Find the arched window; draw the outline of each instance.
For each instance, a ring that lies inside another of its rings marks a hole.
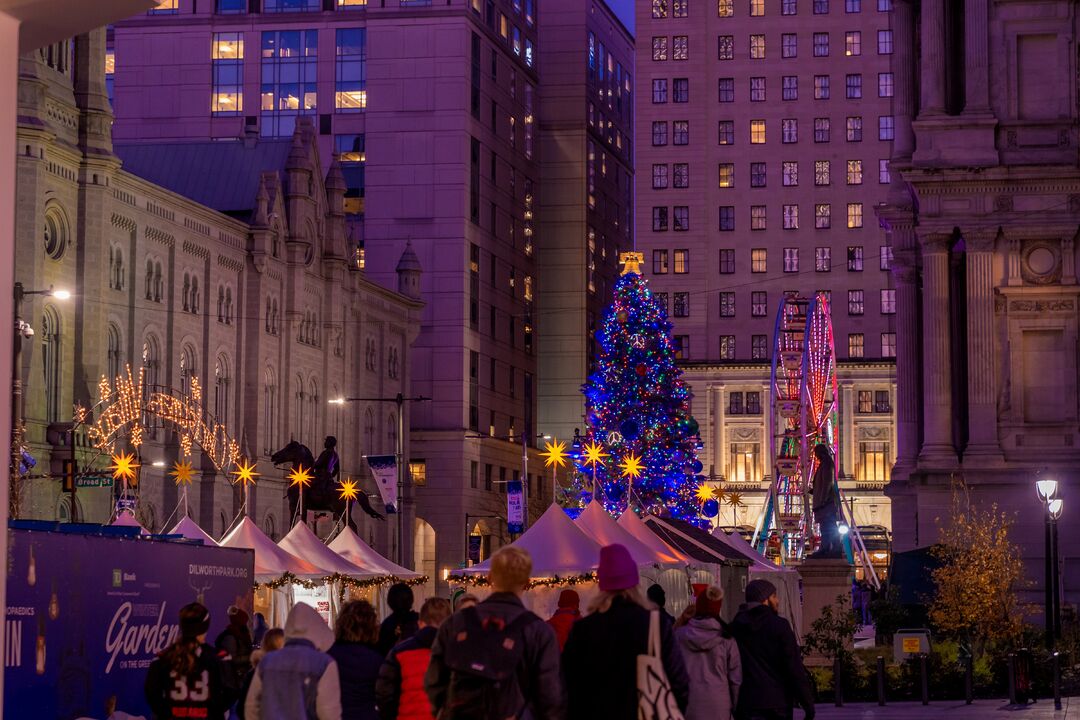
[[[46,418],[48,422],[58,422],[60,418],[60,399],[61,329],[59,315],[52,306],[46,306],[43,315],[42,327],[43,361]]]
[[[199,313],[200,307],[199,284],[197,276],[193,275],[192,278],[191,303],[191,313]]]
[[[225,321],[224,307],[225,303],[225,294],[224,287],[219,285],[219,289],[217,301],[217,318],[219,323],[224,323]]]
[[[154,274],[154,269],[153,262],[148,259],[146,265],[145,288],[145,299],[149,300],[153,300],[153,290],[154,286],[153,282]]]
[[[123,290],[125,277],[123,259],[123,250],[117,247],[112,252],[114,251],[112,269],[112,288],[118,290]]]
[[[197,362],[194,348],[189,344],[184,344],[181,351],[179,360],[180,386],[182,394],[186,395],[190,394],[192,387],[191,381],[197,374]]]
[[[214,412],[218,422],[227,424],[229,411],[229,392],[230,378],[228,358],[224,355],[219,355],[215,363],[215,369],[214,373],[215,381]]]
[[[163,292],[162,267],[160,262],[156,262],[154,269],[154,278],[153,282],[154,286],[154,300],[161,303]]]
[[[271,513],[265,517],[264,524],[264,533],[276,542],[278,538],[276,534],[276,523],[274,515]]]
[[[182,307],[183,311],[189,311],[190,307],[190,293],[191,283],[189,274],[185,272],[184,277],[182,293]]]
[[[109,250],[109,288],[114,290],[115,276],[114,270],[115,264],[115,259],[116,251],[114,247],[110,245]]]
[[[388,417],[387,437],[388,447],[387,452],[391,453],[396,452],[397,446],[397,414],[391,413]]]
[[[271,456],[276,450],[276,440],[277,398],[276,377],[272,368],[268,367],[264,369],[263,390],[263,423],[264,453]]]
[[[159,367],[160,369],[160,354],[158,340],[152,335],[148,335],[143,343],[142,356],[143,367],[145,368],[145,381],[147,385],[152,386],[160,385]]]
[[[297,439],[302,438],[305,426],[304,421],[305,400],[304,381],[301,375],[297,375],[295,381],[295,411],[293,420],[295,424],[292,427],[294,431],[291,435]]]
[[[321,401],[318,382],[312,377],[309,387],[309,394],[308,401],[310,409],[308,422],[311,426],[310,431],[312,438],[312,443],[309,443],[309,447],[318,455],[318,450],[315,448],[321,448],[321,427],[322,409],[319,404]]]
[[[225,291],[225,324],[231,324],[233,319],[233,305],[231,289],[227,287]]]
[[[278,322],[279,318],[278,301],[275,297],[272,302],[272,313],[271,330],[272,334],[277,335],[279,331],[279,326]]]
[[[63,212],[57,204],[49,203],[45,209],[43,239],[45,253],[52,259],[57,260],[62,259],[68,243],[68,231],[66,219]]]
[[[117,326],[113,323],[109,323],[107,333],[107,375],[111,380],[119,376],[122,364],[122,356],[120,332]]]
[[[365,411],[364,428],[364,443],[363,452],[366,454],[374,454],[378,451],[375,446],[375,422],[374,413],[370,407]]]
[[[271,298],[267,297],[266,300],[266,309],[264,325],[264,329],[266,333],[271,333],[272,306]]]

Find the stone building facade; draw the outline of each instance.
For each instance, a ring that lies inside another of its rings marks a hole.
[[[420,329],[419,266],[407,250],[395,293],[370,281],[349,261],[344,220],[345,185],[339,164],[321,158],[312,124],[301,120],[290,138],[179,145],[113,146],[104,74],[104,28],[20,60],[16,280],[28,289],[65,288],[75,295],[67,302],[43,295],[28,295],[21,310],[36,332],[23,349],[27,441],[39,464],[24,488],[24,515],[46,519],[71,517],[71,496],[60,493],[74,406],[91,407],[98,400],[98,380],[143,367],[146,382],[178,396],[190,396],[198,377],[206,409],[224,425],[244,457],[257,461],[260,478],[251,493],[248,514],[272,537],[282,536],[290,527],[283,470],[273,467],[268,456],[294,438],[319,453],[325,434],[338,437],[343,476],[363,477],[366,489],[375,491],[362,462],[363,453],[394,453],[397,425],[393,404],[368,403],[328,404],[335,397],[389,397],[409,389],[410,346]],[[180,452],[176,434],[150,417],[142,446],[138,518],[149,530],[162,531],[178,503],[178,488],[167,474]],[[197,474],[188,492],[191,514],[210,535],[220,536],[240,509],[241,494],[196,447],[191,457]],[[113,510],[113,487],[76,487],[77,517],[90,522],[107,522]],[[74,430],[79,471],[108,477],[108,460],[88,446],[85,425]],[[395,554],[393,522],[373,522],[358,515],[362,535],[384,553]]]
[[[937,538],[937,520],[947,514],[955,478],[964,478],[974,502],[1015,512],[1014,540],[1018,542],[1031,580],[1044,581],[1043,511],[1032,483],[1047,476],[1061,480],[1066,517],[1076,510],[1080,448],[1077,341],[1080,320],[1076,244],[1080,215],[1077,41],[1080,37],[1077,5],[1069,2],[894,1],[897,136],[892,157],[894,183],[887,203],[877,212],[894,251],[899,327],[897,335],[898,455],[890,487],[897,549],[929,545]],[[1060,542],[1065,595],[1075,602],[1079,590],[1069,579],[1079,564],[1077,524],[1064,522]]]

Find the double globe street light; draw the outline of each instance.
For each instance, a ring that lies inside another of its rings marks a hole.
[[[1059,487],[1058,480],[1044,479],[1035,483],[1037,493],[1044,506],[1045,516],[1045,577],[1044,581],[1045,593],[1045,630],[1047,650],[1053,650],[1056,639],[1061,638],[1060,602],[1060,589],[1057,522],[1063,511],[1063,499],[1056,497]]]

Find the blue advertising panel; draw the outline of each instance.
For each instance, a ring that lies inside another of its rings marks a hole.
[[[253,552],[160,540],[10,529],[4,647],[4,717],[70,720],[77,718],[107,718],[112,711],[151,717],[142,691],[148,668],[154,657],[178,636],[178,610],[191,601],[203,602],[211,611],[210,643],[227,624],[226,609],[233,604],[252,610]]]

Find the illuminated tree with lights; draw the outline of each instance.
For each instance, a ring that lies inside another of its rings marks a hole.
[[[640,273],[641,253],[623,253],[624,272],[615,284],[613,304],[606,310],[597,338],[599,345],[596,369],[582,388],[586,399],[589,440],[604,447],[605,455],[591,462],[582,454],[577,465],[590,480],[595,475],[597,497],[610,511],[619,512],[638,503],[644,512],[669,515],[691,521],[698,521],[700,504],[694,496],[699,484],[693,475],[701,470],[697,459],[698,425],[690,413],[691,393],[675,363],[675,351],[665,307],[654,297]]]

